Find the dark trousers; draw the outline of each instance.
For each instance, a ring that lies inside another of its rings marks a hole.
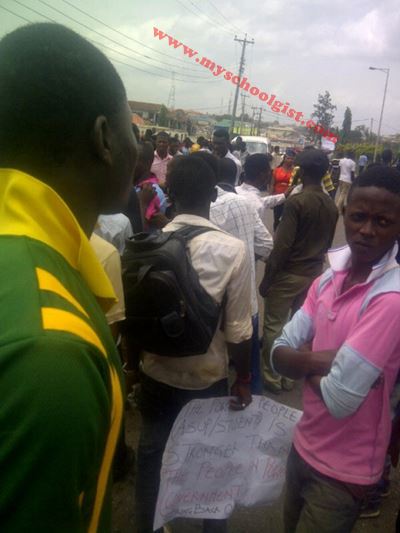
[[[262,394],[263,390],[263,380],[261,370],[261,355],[259,333],[259,315],[257,314],[252,317],[253,334],[252,335],[251,358],[251,393],[257,395]]]
[[[153,524],[160,479],[160,473],[162,461],[162,457],[172,426],[180,411],[191,399],[203,399],[228,395],[228,380],[222,380],[203,390],[186,390],[174,388],[156,381],[142,374],[138,404],[142,417],[142,426],[137,454],[136,497],[136,517],[138,533],[153,533]],[[213,532],[223,533],[227,532],[227,520],[203,520],[203,531],[209,533]]]
[[[284,204],[279,204],[281,205],[278,205],[273,208],[274,216],[274,222],[273,227],[274,231],[276,231],[283,213],[284,208]]]
[[[284,511],[284,533],[350,533],[359,515],[362,501],[369,488],[368,486],[355,485],[341,482],[320,474],[301,458],[293,446],[288,458],[287,466]]]

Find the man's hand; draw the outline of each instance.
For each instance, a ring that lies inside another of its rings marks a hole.
[[[231,395],[237,398],[230,400],[230,408],[233,410],[242,410],[246,408],[252,401],[252,397],[250,388],[250,384],[246,384],[236,381],[233,385],[231,389]]]
[[[287,199],[289,196],[295,188],[297,185],[298,184],[294,185],[294,184],[287,188],[287,189],[284,194]]]
[[[310,373],[310,375],[325,376],[329,373],[334,359],[336,356],[337,350],[325,350],[321,351],[315,351],[311,352],[312,364],[313,369]]]
[[[264,298],[266,297],[270,284],[266,277],[264,276],[259,286],[259,294]]]

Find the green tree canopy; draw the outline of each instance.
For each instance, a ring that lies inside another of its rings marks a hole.
[[[328,130],[332,127],[334,118],[334,112],[337,108],[332,102],[330,92],[325,90],[325,94],[319,94],[317,104],[314,104],[314,111],[311,116],[316,119],[317,123],[323,127]],[[321,134],[316,136],[321,137]]]

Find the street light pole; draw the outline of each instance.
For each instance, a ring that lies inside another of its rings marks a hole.
[[[369,67],[370,70],[379,70],[386,73],[386,79],[383,98],[381,110],[378,127],[377,135],[374,152],[374,156],[373,161],[375,162],[380,139],[380,135],[383,115],[384,109],[387,90],[389,76],[390,70],[389,68],[385,68]]]

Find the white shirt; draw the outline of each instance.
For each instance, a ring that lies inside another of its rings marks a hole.
[[[256,315],[258,311],[258,303],[256,285],[255,256],[258,256],[265,261],[273,249],[273,240],[271,235],[264,225],[255,207],[243,196],[226,191],[217,186],[218,198],[211,204],[210,215],[210,221],[225,231],[233,235],[243,241],[246,245],[251,266],[251,274],[252,316]]]
[[[218,327],[207,352],[200,355],[184,357],[169,357],[143,352],[142,371],[155,380],[180,389],[196,390],[208,388],[214,383],[228,377],[228,356],[226,342],[238,344],[252,337],[251,307],[251,267],[246,248],[243,242],[218,228],[207,219],[193,215],[179,215],[162,230],[173,231],[188,225],[210,227],[216,230],[207,232],[192,239],[188,246],[192,264],[198,275],[201,285],[217,303],[221,304],[226,295],[226,302],[221,317],[223,328]]]
[[[120,256],[117,249],[111,244],[94,233],[90,236],[90,243],[94,250],[107,275],[110,280],[118,300],[108,311],[106,314],[107,323],[110,325],[125,319],[125,305],[122,281],[121,262]]]
[[[250,155],[247,149],[243,152],[242,152],[239,150],[235,150],[233,153],[233,154],[240,162],[243,168],[245,163],[247,159]]]
[[[242,166],[239,160],[228,150],[224,158],[227,158],[233,160],[236,165],[237,169],[236,178],[236,183],[240,182],[239,181],[240,176],[242,172]]]
[[[271,165],[270,165],[272,170],[273,170],[278,167],[281,163],[283,159],[283,156],[274,152],[272,155]]]
[[[128,217],[121,213],[108,215],[100,215],[97,222],[94,232],[108,242],[117,248],[117,249],[122,257],[125,247],[125,241],[133,236],[133,232],[131,224]]]
[[[348,183],[352,183],[351,174],[351,172],[355,172],[356,168],[356,164],[355,163],[352,159],[346,158],[342,158],[339,163],[340,169],[340,173],[339,180]]]
[[[286,199],[285,195],[283,194],[270,195],[262,196],[260,191],[255,187],[247,183],[242,183],[240,186],[236,187],[236,190],[239,195],[242,195],[249,199],[256,208],[261,219],[264,223],[266,217],[267,209],[271,209],[280,204],[284,202]]]

